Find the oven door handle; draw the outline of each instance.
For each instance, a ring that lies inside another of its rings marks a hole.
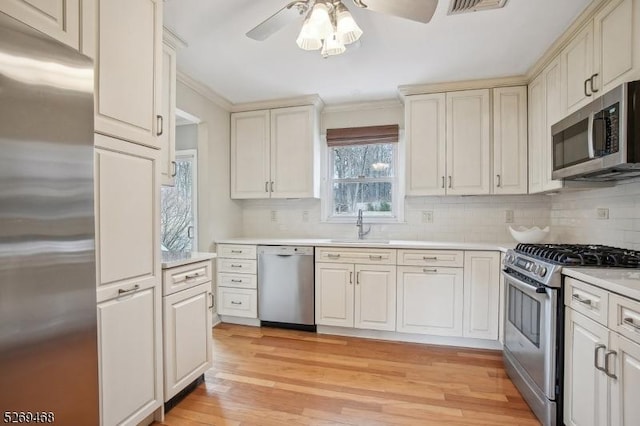
[[[514,284],[522,290],[529,294],[535,293],[538,294],[547,294],[548,288],[543,286],[535,286],[531,284],[525,282],[519,279],[505,271],[502,272],[506,280],[508,280]]]

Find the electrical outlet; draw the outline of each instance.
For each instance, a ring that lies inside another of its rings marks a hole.
[[[433,211],[423,211],[422,214],[422,222],[425,223],[433,223],[434,220]]]
[[[305,222],[309,222],[309,212],[305,210],[305,211],[302,212],[302,221]]]
[[[505,223],[514,223],[514,211],[512,210],[505,210]]]
[[[607,208],[597,208],[597,219],[602,220],[608,220],[609,218],[609,209]]]
[[[273,222],[277,222],[278,216],[278,211],[274,210],[271,210],[270,215],[271,221]]]

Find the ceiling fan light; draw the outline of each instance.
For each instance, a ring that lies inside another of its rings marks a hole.
[[[337,25],[337,31],[344,45],[350,44],[358,40],[364,32],[361,29],[357,24],[351,14],[345,6],[340,3],[338,7],[336,15]]]
[[[321,53],[323,57],[333,56],[341,54],[345,52],[346,48],[344,44],[339,36],[337,32],[333,32],[330,37],[326,38],[324,41]]]
[[[315,2],[315,4],[308,18],[309,24],[313,29],[319,39],[328,39],[334,30],[334,28],[331,20],[329,6],[321,1]]]
[[[321,39],[312,24],[310,24],[309,19],[306,19],[302,27],[296,42],[299,47],[304,50],[317,50],[321,48],[323,44]]]

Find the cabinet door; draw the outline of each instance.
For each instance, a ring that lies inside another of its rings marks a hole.
[[[565,349],[564,408],[564,423],[568,426],[592,426],[608,424],[607,420],[608,394],[608,380],[605,373],[594,368],[596,360],[600,367],[604,367],[604,355],[608,341],[608,330],[599,324],[570,309],[566,309]]]
[[[319,156],[317,119],[314,106],[305,106],[301,107],[271,109],[270,179],[271,198],[311,198],[319,196],[319,168],[317,164]]]
[[[162,383],[161,318],[159,285],[140,289],[136,292],[122,295],[117,298],[98,304],[97,308],[98,320],[100,393],[101,425],[138,424],[162,404]]]
[[[432,268],[410,267],[398,267],[398,296],[397,331],[405,332],[446,336],[462,336],[463,304],[463,268]]]
[[[387,265],[355,265],[356,282],[355,291],[355,311],[354,324],[356,328],[380,330],[395,331],[396,319],[396,267]]]
[[[500,253],[487,251],[466,251],[465,255],[464,276],[464,326],[463,333],[464,337],[498,340],[498,329],[500,281]]]
[[[211,328],[209,315],[210,289],[210,282],[163,297],[164,353],[164,401],[166,402],[203,373],[210,367],[211,345]]]
[[[253,111],[251,112],[235,113],[231,115],[231,198],[238,199],[261,198],[269,198],[270,194],[269,182],[270,178],[269,144],[270,136],[270,111]]]
[[[95,184],[98,293],[98,301],[110,299],[116,296],[120,288],[129,287],[133,284],[160,283],[159,240],[159,212],[158,151],[101,135],[95,135]]]
[[[638,393],[640,390],[640,345],[629,340],[615,333],[611,333],[610,342],[610,350],[615,351],[615,371],[611,371],[617,376],[617,379],[609,379],[612,385],[611,398],[611,425],[628,426],[637,425],[640,418],[640,405],[638,402]]]
[[[596,74],[594,90],[598,90],[599,94],[603,94],[629,79],[629,74],[635,69],[640,68],[640,3],[632,0],[613,0],[594,17],[594,32],[595,56],[594,61],[595,67],[594,74]]]
[[[562,180],[552,180],[553,164],[553,158],[551,126],[565,117],[566,113],[566,102],[563,95],[561,63],[559,59],[556,59],[546,67],[543,72],[544,86],[544,118],[545,122],[542,134],[542,166],[541,170],[542,188],[545,192],[562,188],[563,184]]]
[[[446,191],[446,94],[441,94],[410,96],[406,102],[405,107],[406,147],[406,195],[411,196],[438,195],[445,195]]]
[[[316,324],[321,325],[349,327],[354,327],[354,266],[351,264],[331,264],[317,263],[315,270],[315,308]]]
[[[529,176],[528,181],[529,193],[536,193],[543,191],[543,162],[544,154],[543,145],[545,142],[546,112],[544,72],[530,83],[528,89],[528,131],[529,135],[528,148],[528,162]]]
[[[494,194],[527,194],[527,87],[510,87],[493,89],[493,104],[494,108],[493,125],[494,133],[493,156],[494,171],[493,190]]]
[[[490,126],[489,89],[482,89],[447,93],[447,177],[447,195],[468,195],[489,194],[491,189]]]
[[[561,53],[562,57],[563,77],[565,83],[567,106],[568,113],[572,113],[589,102],[593,99],[590,86],[588,81],[593,74],[593,23],[591,20],[577,35]]]
[[[162,57],[162,72],[160,102],[161,107],[159,113],[161,118],[158,141],[161,151],[160,163],[161,183],[164,185],[174,186],[175,166],[175,137],[176,127],[175,116],[176,94],[176,50],[166,44],[163,44]]]
[[[30,26],[76,49],[79,49],[80,41],[80,0],[3,0],[0,3],[0,11],[5,13]]]
[[[96,52],[95,62],[97,87],[95,100],[96,132],[153,147],[159,148],[157,134],[159,130],[158,109],[159,85],[162,54],[162,0],[96,0],[98,2],[94,26],[95,48],[86,49]]]

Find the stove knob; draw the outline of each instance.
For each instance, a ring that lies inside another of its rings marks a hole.
[[[543,277],[545,277],[547,273],[547,268],[545,267],[540,267],[537,272],[538,276]]]

